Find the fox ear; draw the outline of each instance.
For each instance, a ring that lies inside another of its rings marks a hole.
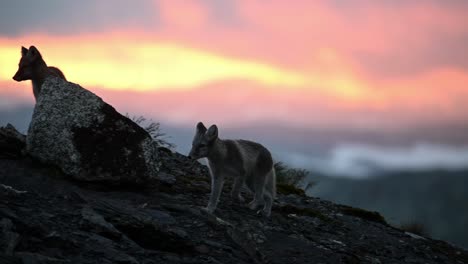
[[[21,48],[21,52],[22,56],[26,56],[27,52],[28,54],[28,49],[26,49],[23,45]]]
[[[208,130],[207,129],[203,123],[201,122],[199,122],[196,127],[197,131],[197,133],[206,134],[204,133]]]
[[[30,46],[29,51],[30,55],[33,57],[40,56],[40,54],[38,50],[35,46]]]
[[[216,125],[212,125],[208,130],[206,134],[206,135],[210,141],[215,139],[218,138],[218,129]]]

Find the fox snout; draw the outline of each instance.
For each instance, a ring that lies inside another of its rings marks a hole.
[[[194,149],[190,150],[189,154],[188,155],[189,158],[192,159],[197,159],[197,158],[193,150]]]
[[[195,148],[192,148],[189,153],[188,156],[190,159],[197,160],[204,157],[203,153],[200,152],[199,149]]]
[[[32,78],[27,78],[30,77],[30,73],[29,72],[24,70],[21,67],[15,74],[12,78],[16,81],[18,82],[31,79]]]
[[[18,71],[12,78],[14,79],[12,80],[18,81],[18,82],[23,80],[21,78]]]

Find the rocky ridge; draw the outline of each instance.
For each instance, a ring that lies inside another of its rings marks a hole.
[[[336,204],[282,189],[274,205],[271,218],[264,218],[241,205],[235,203],[229,199],[230,183],[226,184],[218,209],[213,215],[200,210],[208,202],[210,183],[207,168],[167,149],[159,148],[158,158],[161,164],[157,179],[142,186],[117,187],[112,185],[95,182],[78,181],[71,179],[56,167],[45,164],[26,154],[24,136],[15,131],[13,127],[0,128],[0,263],[468,263],[468,252],[447,243],[405,232],[388,225],[379,214]]]

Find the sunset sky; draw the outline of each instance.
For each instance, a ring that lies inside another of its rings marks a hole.
[[[2,3],[0,10],[0,111],[11,111],[34,103],[30,82],[17,83],[12,80],[20,57],[20,47],[34,45],[40,50],[47,63],[62,69],[68,79],[94,92],[122,112],[146,116],[169,126],[190,129],[200,120],[232,130],[268,126],[272,141],[282,141],[293,130],[295,134],[315,130],[388,134],[411,133],[429,128],[439,130],[427,132],[443,136],[431,136],[429,144],[446,144],[457,133],[456,144],[468,145],[468,1],[458,0],[373,1],[367,0],[266,1],[202,0],[144,0],[138,1],[108,0],[58,1],[54,0],[34,1],[19,0]],[[0,125],[8,121],[0,119]],[[416,135],[412,141],[419,142]],[[271,131],[275,126],[280,131]]]

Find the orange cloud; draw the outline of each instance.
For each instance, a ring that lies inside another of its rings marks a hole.
[[[124,33],[125,39],[110,35],[103,39],[91,36],[79,38],[34,36],[35,41],[46,60],[49,64],[58,66],[65,72],[68,79],[86,86],[90,86],[121,90],[127,89],[143,91],[166,88],[171,89],[188,89],[215,81],[227,79],[243,79],[255,81],[265,85],[283,85],[293,87],[303,87],[307,85],[308,81],[306,76],[274,65],[268,65],[261,62],[225,57],[219,55],[174,44],[161,43],[147,40],[135,41],[135,37],[131,34]],[[0,40],[0,64],[5,65],[0,71],[0,80],[9,80],[16,70],[19,57],[19,46],[11,41]],[[25,42],[18,39],[17,43]]]
[[[60,67],[65,73],[68,79],[87,87],[102,87],[108,89],[145,91],[163,89],[189,89],[225,80],[246,80],[254,82],[266,87],[285,87],[299,89],[318,89],[337,96],[353,98],[365,97],[366,83],[355,76],[350,65],[332,50],[319,50],[317,56],[317,66],[299,70],[292,70],[264,62],[240,58],[233,58],[210,52],[191,48],[180,45],[155,41],[145,35],[140,35],[129,32],[96,35],[73,37],[36,36],[14,39],[0,39],[0,64],[5,65],[0,71],[0,80],[10,80],[17,68],[17,62],[20,56],[18,43],[25,43],[29,39],[34,39],[48,64]]]
[[[427,77],[421,77],[421,80],[391,84],[383,89],[394,89],[392,93],[387,92],[382,98],[372,99],[349,100],[343,97],[337,97],[325,91],[314,89],[301,90],[297,89],[272,89],[250,82],[237,80],[225,81],[200,87],[196,89],[175,91],[165,90],[141,93],[137,92],[123,92],[99,89],[94,91],[117,107],[120,111],[154,117],[165,123],[184,126],[189,126],[200,119],[223,126],[247,126],[251,124],[276,123],[282,126],[304,127],[313,128],[346,129],[350,128],[369,129],[388,132],[393,130],[414,128],[426,124],[460,122],[465,119],[465,114],[468,109],[468,91],[460,90],[461,86],[441,90],[432,85],[423,92],[405,92],[407,85],[422,85],[430,79],[443,81],[445,73],[434,73]],[[453,102],[457,97],[459,102]]]
[[[242,116],[249,116],[253,119],[267,119],[271,116],[297,123],[307,123],[311,112],[317,111],[319,105],[323,107],[322,111],[329,111],[336,114],[350,111],[350,113],[374,112],[387,113],[418,113],[418,118],[431,118],[430,109],[436,108],[448,118],[458,117],[459,108],[452,102],[461,95],[465,95],[463,84],[468,83],[468,75],[465,71],[446,68],[405,78],[386,80],[368,79],[357,64],[331,49],[318,49],[312,58],[317,64],[297,71],[290,71],[279,66],[252,61],[227,57],[174,44],[160,43],[143,34],[124,33],[113,33],[106,36],[56,37],[38,36],[34,37],[47,62],[63,69],[68,79],[89,88],[96,87],[111,90],[147,91],[183,89],[187,90],[196,89],[196,94],[207,99],[203,104],[212,106],[219,102],[233,102],[232,107],[220,112],[224,115],[230,111],[238,112],[234,108],[248,109]],[[27,38],[0,40],[0,64],[5,66],[0,69],[0,81],[15,83],[10,79],[16,70],[19,57],[19,43],[28,43]],[[229,85],[231,91],[228,97],[220,97],[224,91],[222,85]],[[262,87],[245,99],[249,87]],[[253,106],[245,106],[246,101],[257,101]],[[27,85],[21,83],[21,97]],[[187,113],[197,113],[197,109],[190,109]],[[212,87],[204,92],[203,87]],[[317,104],[321,101],[328,102],[327,104]],[[221,93],[215,93],[215,89],[220,89]],[[177,115],[183,119],[182,112]],[[121,40],[117,37],[128,36]]]

